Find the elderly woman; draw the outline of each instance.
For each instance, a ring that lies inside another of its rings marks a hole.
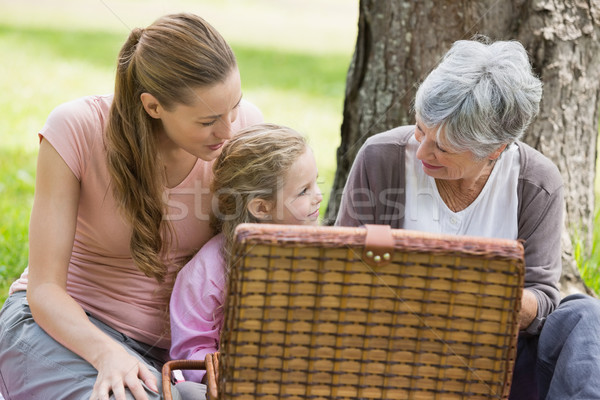
[[[458,41],[419,87],[415,100],[416,125],[396,128],[369,138],[357,156],[345,188],[336,225],[355,226],[366,224],[386,224],[392,227],[438,233],[524,240],[526,268],[525,284],[519,321],[521,331],[511,399],[546,398],[550,399],[599,398],[600,366],[600,307],[595,300],[581,296],[566,298],[559,307],[560,295],[557,285],[561,272],[561,230],[563,223],[563,186],[560,173],[554,164],[534,149],[518,140],[538,112],[542,91],[542,83],[532,72],[525,49],[519,42],[497,42],[490,44],[477,41]],[[580,366],[569,370],[568,365]]]

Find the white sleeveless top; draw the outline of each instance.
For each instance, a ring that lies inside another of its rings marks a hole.
[[[509,239],[516,239],[518,234],[518,205],[517,188],[520,165],[520,156],[516,144],[512,144],[502,154],[497,161],[484,187],[476,199],[466,209],[454,213],[443,201],[439,193],[434,179],[424,172],[421,162],[415,155],[419,144],[413,136],[409,141],[406,148],[406,213],[404,221],[405,229],[447,234]]]

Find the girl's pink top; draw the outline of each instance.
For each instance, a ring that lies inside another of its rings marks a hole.
[[[218,350],[220,333],[223,322],[226,276],[225,262],[221,252],[224,242],[224,236],[220,234],[208,241],[196,255],[186,265],[180,272],[177,277],[170,303],[171,328],[172,342],[170,354],[172,359],[181,359],[204,360],[207,353],[213,353]],[[187,380],[200,382],[204,375],[204,371],[196,370],[183,370],[184,375]]]

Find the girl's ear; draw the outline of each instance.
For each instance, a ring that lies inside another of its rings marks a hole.
[[[149,116],[155,119],[160,119],[162,107],[156,98],[149,93],[145,92],[140,95],[140,99],[146,112],[147,112]]]
[[[261,222],[264,222],[272,220],[272,216],[271,213],[273,209],[273,202],[271,201],[259,198],[253,198],[248,204],[248,210],[255,218]]]

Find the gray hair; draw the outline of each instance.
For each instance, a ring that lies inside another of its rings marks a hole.
[[[431,128],[437,127],[438,139],[441,131],[445,130],[445,143],[457,150],[470,150],[476,157],[484,158],[503,144],[509,144],[520,138],[529,124],[538,113],[542,92],[542,83],[533,73],[525,50],[521,43],[514,41],[500,41],[488,44],[473,40],[462,40],[454,43],[439,65],[427,76],[418,89],[415,100],[415,111],[417,116],[426,127]]]

